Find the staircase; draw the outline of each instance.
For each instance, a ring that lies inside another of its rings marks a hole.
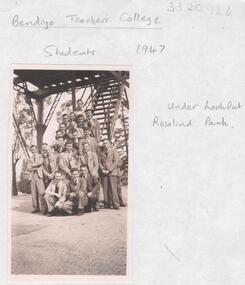
[[[102,137],[111,139],[113,136],[120,106],[121,102],[123,85],[114,78],[102,79],[97,90],[92,107],[94,111],[94,117],[99,121],[101,129]]]

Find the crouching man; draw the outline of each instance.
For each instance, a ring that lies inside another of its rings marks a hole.
[[[95,211],[99,211],[100,204],[99,195],[100,187],[98,179],[90,174],[89,175],[88,169],[87,167],[83,167],[81,168],[82,176],[82,180],[84,181],[84,185],[86,185],[86,191],[88,199],[88,203],[85,209],[86,212],[91,212],[92,208]]]
[[[58,211],[62,210],[64,202],[66,201],[67,195],[67,186],[65,182],[63,181],[61,173],[57,171],[55,174],[55,179],[51,181],[49,185],[45,191],[45,193],[44,197],[47,204],[48,210],[47,216],[52,216],[55,214],[55,210]]]
[[[86,207],[88,203],[87,190],[86,192],[87,186],[86,181],[80,177],[79,176],[79,172],[77,168],[73,168],[71,171],[71,176],[72,176],[71,180],[69,184],[69,189],[68,200],[67,200],[63,203],[62,210],[68,214],[75,214],[80,215],[84,214],[85,210],[85,206]]]

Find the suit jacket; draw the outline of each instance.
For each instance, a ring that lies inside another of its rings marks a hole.
[[[36,155],[35,153],[35,160],[34,158],[34,154],[29,160],[27,166],[27,170],[31,172],[30,179],[32,179],[33,174],[36,173],[37,173],[39,178],[43,179],[43,172],[42,167],[43,163],[43,159],[41,155],[37,153]]]
[[[44,176],[48,177],[48,179],[53,179],[54,177],[54,173],[58,170],[57,159],[57,155],[52,153],[52,154],[49,155],[47,159],[48,159],[48,163],[49,165],[48,169],[45,168],[43,163],[43,172]],[[44,157],[43,160],[45,159]]]
[[[57,181],[53,180],[52,180],[49,185],[45,191],[45,193],[58,193],[60,196],[59,200],[61,201],[65,201],[67,197],[68,191],[66,183],[63,181],[59,181],[57,184]]]
[[[84,153],[83,154],[79,156],[80,160],[80,167],[87,166],[91,175],[96,177],[97,179],[98,177],[98,167],[99,169],[98,159],[96,153],[90,151],[89,150],[87,154],[88,158],[87,165],[86,162],[86,157]]]
[[[109,176],[119,176],[119,164],[120,160],[118,152],[116,148],[112,147],[110,147],[106,153],[106,151],[100,154],[100,163],[99,165],[101,170],[106,170],[110,171],[109,174]]]
[[[89,128],[90,126],[92,136],[95,137],[96,141],[99,142],[100,142],[100,126],[99,122],[96,118],[92,118],[89,122]]]
[[[58,159],[58,167],[62,174],[68,176],[67,178],[70,178],[71,176],[71,169],[75,167],[76,169],[78,166],[78,158],[74,155],[76,154],[72,153],[63,152],[59,154]]]

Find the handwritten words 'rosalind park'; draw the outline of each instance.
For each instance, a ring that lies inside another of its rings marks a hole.
[[[197,104],[188,104],[185,102],[181,104],[177,104],[174,102],[169,102],[167,106],[167,110],[171,110],[174,112],[178,111],[191,113],[198,110],[204,112],[204,116],[202,120],[198,122],[193,120],[192,118],[184,119],[180,120],[173,117],[170,119],[162,119],[164,118],[156,114],[153,118],[153,127],[157,127],[172,128],[170,127],[179,128],[189,128],[195,126],[200,125],[207,128],[215,127],[228,128],[234,128],[233,123],[226,119],[227,112],[239,112],[243,107],[239,101],[237,102],[227,101],[229,102],[222,102],[215,104],[207,100],[206,100],[203,105]],[[214,117],[214,112],[216,114]]]

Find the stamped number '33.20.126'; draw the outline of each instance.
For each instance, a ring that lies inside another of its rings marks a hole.
[[[164,51],[165,47],[165,45],[161,44],[153,46],[153,45],[144,44],[142,45],[143,44],[138,44],[136,50],[136,54],[140,55],[141,54],[152,54],[152,55],[156,54],[160,54]]]

